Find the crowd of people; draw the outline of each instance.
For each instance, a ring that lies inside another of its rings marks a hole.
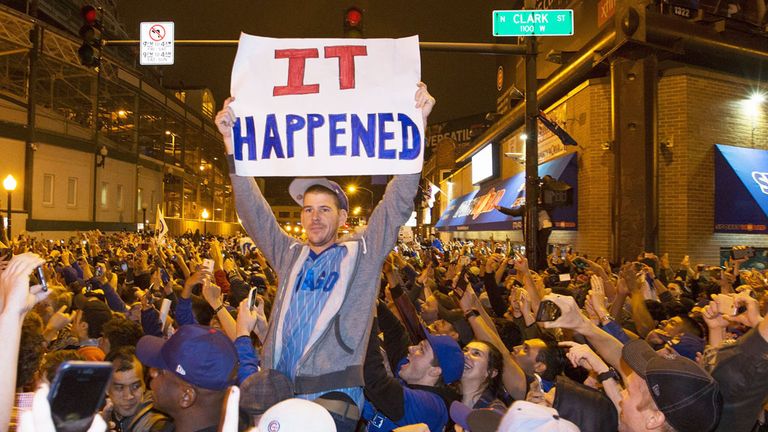
[[[725,268],[692,265],[688,257],[674,266],[666,256],[647,252],[620,264],[554,247],[541,269],[533,269],[509,242],[424,239],[398,242],[398,230],[410,214],[420,174],[395,175],[365,228],[340,239],[337,234],[346,221],[350,203],[339,184],[323,178],[294,179],[288,192],[300,206],[304,238],[296,238],[282,230],[253,179],[234,175],[231,129],[235,119],[228,102],[215,119],[225,143],[238,212],[248,237],[165,236],[148,233],[105,233],[95,230],[58,241],[23,234],[5,242],[0,253],[0,363],[10,379],[0,384],[0,426],[13,431],[242,431],[461,431],[768,431],[764,404],[768,395],[768,333],[766,272],[741,268],[744,260],[732,259]],[[92,399],[93,388],[64,383],[63,374],[80,366],[92,376],[106,364],[112,374],[103,393]],[[435,101],[421,84],[414,99],[426,119]],[[92,412],[82,411],[95,401]]]
[[[100,414],[111,431],[217,430],[224,417],[231,385],[240,388],[232,431],[257,426],[269,431],[269,422],[296,423],[295,430],[340,430],[333,416],[345,417],[366,430],[494,431],[553,430],[612,431],[616,430],[739,431],[763,430],[768,381],[768,324],[762,320],[766,312],[766,274],[750,269],[742,270],[738,259],[725,269],[691,266],[688,259],[673,267],[666,257],[647,253],[618,267],[602,259],[553,250],[545,270],[537,272],[507,242],[467,241],[400,243],[386,255],[377,284],[374,321],[364,341],[362,402],[345,404],[347,391],[331,391],[320,401],[296,390],[302,380],[266,365],[264,347],[277,316],[279,275],[261,251],[242,237],[220,238],[188,235],[159,241],[148,234],[90,232],[58,242],[22,235],[6,246],[0,266],[1,330],[7,349],[0,351],[6,372],[13,378],[3,391],[2,423],[14,430],[25,412],[34,416],[35,390],[46,390],[63,361],[112,361],[113,373]],[[340,323],[334,322],[328,334],[342,344]],[[252,287],[257,295],[255,302],[248,298]]]

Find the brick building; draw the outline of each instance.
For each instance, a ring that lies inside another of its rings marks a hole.
[[[579,145],[564,147],[539,127],[539,164],[575,152],[578,172],[577,221],[575,230],[554,230],[549,243],[572,245],[575,250],[594,256],[606,256],[616,260],[633,257],[644,251],[668,252],[673,265],[689,254],[693,263],[719,264],[723,252],[736,244],[768,248],[768,234],[715,232],[716,144],[768,151],[768,105],[753,103],[747,111],[745,103],[760,87],[760,69],[768,59],[766,36],[762,29],[745,39],[743,23],[720,22],[725,30],[716,35],[722,47],[714,43],[713,23],[671,17],[659,4],[650,4],[641,16],[648,24],[641,44],[619,31],[611,34],[611,20],[596,37],[573,48],[573,58],[588,52],[599,58],[580,72],[579,65],[544,66],[540,54],[538,74],[543,83],[539,91],[540,108],[572,136]],[[455,159],[460,164],[439,184],[444,193],[432,218],[444,214],[451,200],[474,192],[481,196],[489,185],[471,181],[472,157],[487,145],[494,144],[499,166],[497,175],[487,182],[503,182],[525,171],[519,157],[524,154],[522,103],[509,107],[509,88],[521,88],[520,59],[510,65],[512,85],[499,95],[502,120],[474,142],[472,149]],[[476,228],[470,223],[441,230],[442,237],[523,241],[521,230]],[[656,44],[676,45],[674,56]],[[678,25],[680,34],[670,35],[668,29]],[[611,50],[602,58],[593,53]],[[693,35],[686,42],[681,33]],[[753,42],[761,43],[763,48],[754,48]],[[699,10],[698,17],[709,16]],[[652,41],[651,47],[639,46]],[[559,85],[560,91],[549,91]]]

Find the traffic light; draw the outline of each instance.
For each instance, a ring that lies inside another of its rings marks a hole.
[[[344,38],[363,38],[363,13],[361,9],[353,6],[347,9],[344,15]]]
[[[102,37],[103,28],[97,17],[98,10],[93,5],[86,5],[81,8],[81,13],[84,23],[79,32],[83,42],[78,51],[78,53],[81,65],[89,67],[98,68],[100,64],[101,57]]]

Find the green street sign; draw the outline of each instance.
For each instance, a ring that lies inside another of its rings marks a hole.
[[[493,35],[498,37],[503,36],[515,37],[516,36],[569,36],[574,35],[573,10],[495,10],[493,13]]]

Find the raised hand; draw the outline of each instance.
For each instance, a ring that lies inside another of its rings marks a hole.
[[[30,253],[24,253],[13,257],[5,270],[0,277],[0,295],[2,298],[3,313],[10,313],[22,317],[38,302],[48,296],[48,291],[43,291],[42,286],[38,285],[31,287],[29,285],[30,278],[29,277],[36,267],[41,265],[45,262],[40,256]]]
[[[229,105],[236,99],[233,97],[229,97],[224,102],[222,109],[217,114],[215,118],[215,123],[219,131],[224,138],[231,138],[231,130],[235,123],[236,119],[235,113]]]
[[[583,316],[579,307],[574,298],[570,296],[564,296],[556,294],[548,294],[542,298],[542,302],[549,300],[555,303],[560,308],[561,316],[554,321],[544,322],[541,324],[546,328],[558,328],[577,329],[582,326],[587,318]]]
[[[423,122],[426,126],[428,116],[429,116],[436,103],[436,99],[428,92],[426,83],[420,82],[417,85],[417,90],[414,98],[416,103],[415,107],[420,108],[422,112]]]
[[[559,346],[568,348],[566,356],[574,367],[583,367],[598,374],[606,372],[610,369],[605,362],[587,345],[569,341],[564,341],[559,343]]]
[[[603,279],[595,275],[591,275],[590,282],[591,288],[588,293],[587,297],[587,301],[597,315],[600,320],[609,314],[606,304],[606,298]]]
[[[204,278],[202,284],[202,292],[203,296],[210,306],[215,309],[219,307],[222,303],[221,294],[221,288],[215,284],[211,282],[210,278]]]

